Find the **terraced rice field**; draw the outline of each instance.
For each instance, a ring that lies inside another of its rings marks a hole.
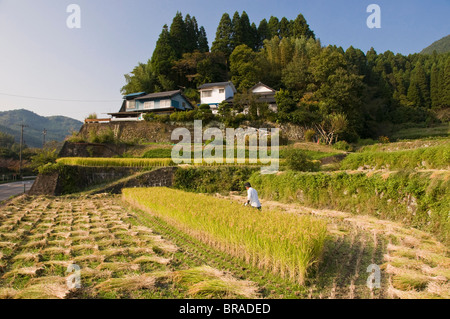
[[[133,188],[123,189],[123,199],[131,204],[165,220],[174,226],[196,238],[220,250],[254,265],[280,275],[293,281],[303,284],[309,268],[319,260],[327,234],[325,222],[305,216],[301,217],[290,214],[284,214],[275,210],[267,211],[263,214],[255,214],[253,209],[229,201],[200,194],[187,193],[182,191],[161,187],[151,188]]]
[[[140,225],[133,225],[129,221],[134,217],[115,202],[113,197],[97,196],[81,198],[51,198],[17,199],[0,210],[0,298],[115,298],[214,297],[253,298],[258,296],[256,284],[248,281],[235,279],[229,273],[204,265],[197,264],[193,267],[175,261],[174,256],[180,248],[155,233],[150,228]],[[72,270],[78,265],[81,288],[74,287],[76,273],[67,271]]]
[[[59,158],[57,162],[64,165],[75,166],[107,167],[131,167],[146,168],[172,166],[175,165],[171,158],[91,158],[72,157],[68,158]],[[224,166],[229,165],[238,166],[240,165],[245,166],[249,165],[262,166],[281,161],[277,159],[271,159],[263,162],[259,159],[253,161],[248,158],[244,158],[234,159],[234,162],[228,163],[224,157],[223,162],[218,162],[213,158],[204,159],[198,163],[193,161],[189,163],[189,165],[204,166]]]
[[[262,200],[262,206],[272,209],[280,209],[288,213],[318,217],[327,221],[330,238],[321,261],[314,276],[309,278],[308,287],[310,291],[308,297],[315,298],[342,298],[346,299],[361,298],[384,298],[421,299],[450,298],[450,254],[449,249],[430,234],[392,221],[382,220],[372,217],[325,209],[314,209],[297,205]],[[368,266],[373,264],[379,266],[381,278],[381,287],[372,289],[367,288]],[[230,195],[225,198],[234,201],[243,201],[242,196]]]
[[[75,197],[19,197],[0,209],[0,298],[155,298],[365,298],[450,298],[450,261],[448,249],[428,234],[396,223],[337,211],[313,209],[292,204],[262,201],[264,209],[275,209],[286,214],[297,214],[321,219],[326,223],[328,235],[320,261],[311,266],[304,283],[271,271],[252,260],[248,262],[197,238],[148,210],[140,210],[122,201],[120,196],[100,195],[86,195]],[[379,265],[381,272],[381,289],[369,289],[366,284],[369,274],[366,269],[372,264]],[[77,273],[67,271],[72,264],[80,268],[80,288],[71,288],[66,282]],[[232,195],[224,198],[230,202],[242,202],[243,197]]]

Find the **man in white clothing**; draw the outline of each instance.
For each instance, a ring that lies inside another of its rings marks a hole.
[[[252,188],[250,183],[248,182],[243,185],[246,187],[248,196],[247,199],[247,203],[246,201],[245,206],[250,205],[253,207],[258,209],[261,210],[261,204],[258,198],[258,196],[257,191],[253,188]]]

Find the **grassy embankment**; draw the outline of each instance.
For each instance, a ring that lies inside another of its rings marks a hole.
[[[295,202],[305,206],[334,209],[351,212],[355,214],[371,215],[381,219],[387,219],[401,222],[406,225],[418,228],[435,234],[444,242],[449,243],[450,225],[449,219],[450,203],[450,195],[448,191],[450,184],[448,172],[426,172],[400,171],[402,172],[374,173],[348,173],[344,172],[332,173],[314,173],[286,172],[280,175],[261,175],[255,172],[249,180],[263,198],[287,202]]]
[[[392,134],[391,139],[395,141],[402,140],[414,140],[423,138],[438,137],[450,137],[450,126],[448,123],[440,125],[429,127],[418,125],[411,127],[401,129],[396,131]]]
[[[368,167],[376,169],[448,169],[450,165],[450,143],[448,140],[437,145],[412,149],[390,151],[384,150],[382,146],[377,145],[366,147],[359,152],[348,155],[341,164],[341,169],[348,170],[358,169],[360,167]]]

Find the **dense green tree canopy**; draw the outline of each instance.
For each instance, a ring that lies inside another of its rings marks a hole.
[[[433,112],[450,107],[450,53],[414,54],[406,56],[388,51],[379,54],[372,48],[366,53],[351,46],[345,50],[335,46],[322,46],[301,13],[293,21],[285,17],[279,18],[272,16],[257,23],[251,21],[247,13],[234,12],[232,19],[228,13],[222,14],[210,52],[205,29],[199,26],[195,17],[177,12],[170,27],[164,25],[151,58],[146,64],[140,63],[126,76],[126,85],[121,89],[124,94],[144,91],[148,93],[182,87],[195,99],[199,95],[191,94],[200,84],[211,82],[233,81],[239,93],[238,100],[255,105],[249,111],[250,118],[262,117],[282,122],[290,122],[310,128],[321,128],[327,132],[333,131],[333,139],[344,138],[349,141],[358,137],[372,137],[381,134],[387,123],[411,123],[436,121]],[[265,111],[266,107],[251,100],[246,91],[260,81],[278,91],[276,96],[279,112],[275,115]],[[221,111],[231,124],[232,117],[242,110],[237,104],[222,107]],[[334,129],[338,122],[342,124],[338,130]]]

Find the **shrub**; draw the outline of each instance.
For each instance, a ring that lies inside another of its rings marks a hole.
[[[284,151],[285,165],[290,169],[296,171],[318,171],[320,168],[320,161],[312,161],[310,157],[301,149],[289,149]]]
[[[200,95],[198,91],[198,90],[191,88],[187,88],[183,93],[189,100],[195,103],[196,102],[200,100]]]
[[[64,167],[64,164],[60,163],[47,163],[47,164],[40,166],[38,169],[39,174],[48,175],[58,172],[61,172]]]
[[[172,149],[164,149],[158,148],[160,149],[151,149],[144,153],[143,158],[171,158],[171,153]]]
[[[18,159],[18,154],[10,149],[8,148],[1,147],[0,150],[0,158],[5,159],[10,158],[14,159]]]
[[[372,145],[377,143],[378,142],[370,138],[367,139],[360,139],[357,141],[357,145],[361,147],[364,146]]]
[[[68,142],[75,143],[83,143],[87,142],[85,138],[79,135],[78,134],[77,132],[73,131],[71,135],[71,136],[66,139]]]
[[[174,113],[177,114],[178,118],[178,122],[185,122],[186,120],[186,112],[181,111],[179,112]]]
[[[348,143],[345,141],[337,141],[332,147],[335,149],[345,151],[353,151],[353,147]]]
[[[93,143],[108,144],[112,144],[116,142],[116,141],[113,130],[111,129],[106,130],[106,131],[98,133],[94,130],[89,131],[89,142]]]
[[[203,111],[211,111],[210,106],[207,104],[201,104],[199,107],[200,110]]]
[[[145,113],[143,116],[144,120],[147,121],[154,121],[156,119],[156,115],[153,113]]]
[[[178,169],[175,174],[174,181],[174,187],[185,191],[207,193],[227,193],[231,191],[240,191],[244,190],[244,183],[250,178],[251,174],[260,168],[226,166],[228,167],[197,167],[186,169]]]
[[[386,136],[380,136],[378,140],[379,140],[380,143],[386,144],[390,142],[388,137]]]
[[[305,131],[304,136],[305,140],[308,142],[313,142],[314,136],[315,138],[316,132],[314,130],[310,129],[309,129]]]
[[[39,169],[39,167],[43,166],[49,163],[55,163],[58,156],[57,151],[56,149],[43,149],[38,151],[36,155],[32,156],[31,161],[31,166],[35,169]]]
[[[178,114],[179,113],[175,112],[171,114],[170,115],[170,121],[174,122],[178,122]]]
[[[195,117],[197,112],[194,110],[189,111],[185,112],[185,117],[186,121],[190,122],[194,121]]]
[[[170,116],[166,114],[162,115],[160,115],[156,116],[156,120],[161,123],[168,123],[170,120]]]

